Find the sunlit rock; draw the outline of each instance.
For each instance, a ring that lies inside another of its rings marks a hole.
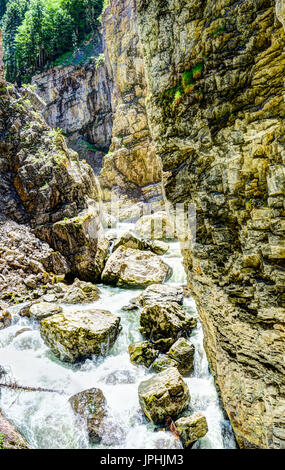
[[[140,404],[145,414],[149,420],[156,424],[163,423],[168,416],[172,417],[173,419],[188,406],[190,399],[190,394],[187,386],[176,368],[171,367],[150,379],[140,383],[138,391]]]
[[[54,315],[46,319],[41,321],[41,335],[46,343],[54,353],[57,356],[63,361],[70,362],[74,362],[94,355],[99,356],[106,356],[113,345],[120,331],[120,318],[107,311],[103,310],[90,309],[92,310],[67,312]]]

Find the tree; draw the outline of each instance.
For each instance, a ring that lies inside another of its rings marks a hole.
[[[13,82],[16,80],[17,72],[16,54],[15,37],[17,33],[18,28],[21,24],[23,20],[28,7],[28,0],[10,0],[8,4],[7,3],[7,8],[2,20],[2,27],[3,43],[4,53],[5,71],[5,75],[7,80]]]

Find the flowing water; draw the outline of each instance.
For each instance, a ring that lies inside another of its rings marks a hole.
[[[0,364],[9,369],[17,383],[25,386],[50,388],[64,391],[63,395],[43,392],[21,392],[5,389],[1,392],[0,405],[5,415],[22,433],[34,448],[90,448],[84,423],[74,415],[68,401],[70,396],[80,391],[94,387],[100,388],[106,397],[109,410],[109,416],[105,424],[105,431],[101,443],[94,447],[100,448],[139,449],[180,449],[181,444],[171,432],[157,428],[148,422],[140,408],[137,390],[140,382],[152,376],[148,370],[131,364],[128,353],[128,345],[133,342],[142,340],[139,330],[139,311],[125,311],[121,308],[128,304],[130,299],[140,294],[141,290],[114,288],[100,285],[101,295],[99,300],[91,304],[73,306],[62,305],[65,310],[77,308],[84,309],[95,307],[107,309],[120,316],[123,329],[109,355],[105,358],[93,358],[76,365],[65,364],[58,360],[45,345],[40,335],[38,323],[27,318],[21,318],[17,313],[17,306],[11,309],[14,313],[12,325],[0,332]],[[195,444],[193,448],[235,448],[235,442],[229,421],[225,419],[208,365],[203,345],[203,333],[200,321],[189,339],[195,346],[195,370],[189,378],[185,378],[190,390],[192,412],[201,411],[206,417],[209,429],[206,436]],[[163,257],[173,268],[173,275],[169,283],[180,285],[185,284],[186,280],[178,243],[172,243],[169,252]],[[190,298],[185,298],[185,307],[197,317],[195,302]],[[121,224],[116,233],[131,229],[131,225]],[[29,330],[16,335],[23,327]]]

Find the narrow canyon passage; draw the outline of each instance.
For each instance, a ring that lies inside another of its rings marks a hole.
[[[0,349],[1,365],[8,369],[18,383],[27,386],[47,388],[64,391],[64,395],[41,392],[22,392],[3,389],[1,393],[1,407],[5,415],[21,432],[33,448],[90,448],[85,422],[75,417],[68,400],[71,396],[83,390],[98,387],[103,391],[109,411],[107,425],[100,444],[91,446],[97,448],[150,449],[178,449],[182,447],[180,441],[169,431],[162,428],[157,428],[148,421],[141,410],[138,399],[138,386],[140,382],[154,375],[142,366],[137,367],[130,362],[128,351],[129,344],[143,339],[139,331],[139,310],[123,311],[122,307],[126,306],[132,298],[140,294],[143,290],[110,287],[99,284],[101,292],[100,299],[92,304],[62,305],[65,311],[77,309],[104,308],[120,316],[123,328],[108,357],[88,359],[78,365],[70,365],[62,362],[54,356],[41,337],[37,320],[20,317],[16,313],[22,306],[11,307],[14,313],[12,326],[0,331]],[[235,449],[235,442],[229,421],[225,417],[215,388],[213,379],[209,372],[207,359],[203,346],[203,333],[200,321],[187,341],[195,345],[194,372],[185,381],[189,387],[191,398],[190,411],[195,412],[200,411],[206,417],[209,429],[207,435],[194,444],[194,448]],[[169,251],[163,257],[167,263],[173,267],[173,274],[168,283],[174,285],[187,285],[178,242],[172,242]],[[185,296],[184,307],[197,316],[194,299]],[[120,223],[115,231],[120,235],[132,229],[134,224]]]

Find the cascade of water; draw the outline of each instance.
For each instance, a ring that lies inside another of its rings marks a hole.
[[[137,311],[123,311],[122,307],[139,294],[140,290],[114,288],[100,285],[101,298],[93,304],[75,306],[85,309],[102,307],[120,315],[123,329],[109,356],[105,358],[89,359],[77,365],[64,364],[57,359],[45,345],[40,335],[38,323],[26,318],[22,318],[15,314],[13,324],[0,332],[0,349],[1,365],[9,367],[17,382],[23,385],[66,390],[65,396],[38,392],[20,393],[10,390],[3,390],[1,396],[1,407],[4,413],[24,435],[34,448],[86,448],[90,446],[84,424],[74,415],[68,402],[70,396],[80,391],[93,387],[99,387],[106,397],[110,413],[102,441],[97,447],[102,448],[133,448],[144,449],[181,448],[181,444],[172,433],[162,431],[154,432],[155,427],[144,416],[138,401],[138,386],[141,381],[150,376],[150,372],[142,367],[137,367],[131,364],[127,350],[129,344],[142,339],[139,330],[139,315]],[[202,412],[207,418],[209,429],[207,435],[193,446],[203,448],[235,448],[235,443],[229,423],[224,417],[212,377],[209,372],[206,356],[203,346],[203,334],[200,322],[189,339],[195,346],[195,371],[186,381],[190,389],[192,410]],[[185,283],[185,273],[182,265],[179,244],[172,243],[168,254],[163,257],[173,268],[173,276],[169,283],[179,284]],[[185,298],[185,307],[197,315],[195,304],[192,298]],[[133,228],[128,223],[118,227],[118,232]],[[62,305],[65,310],[74,309],[74,306]],[[22,334],[16,335],[22,328],[27,328]]]

